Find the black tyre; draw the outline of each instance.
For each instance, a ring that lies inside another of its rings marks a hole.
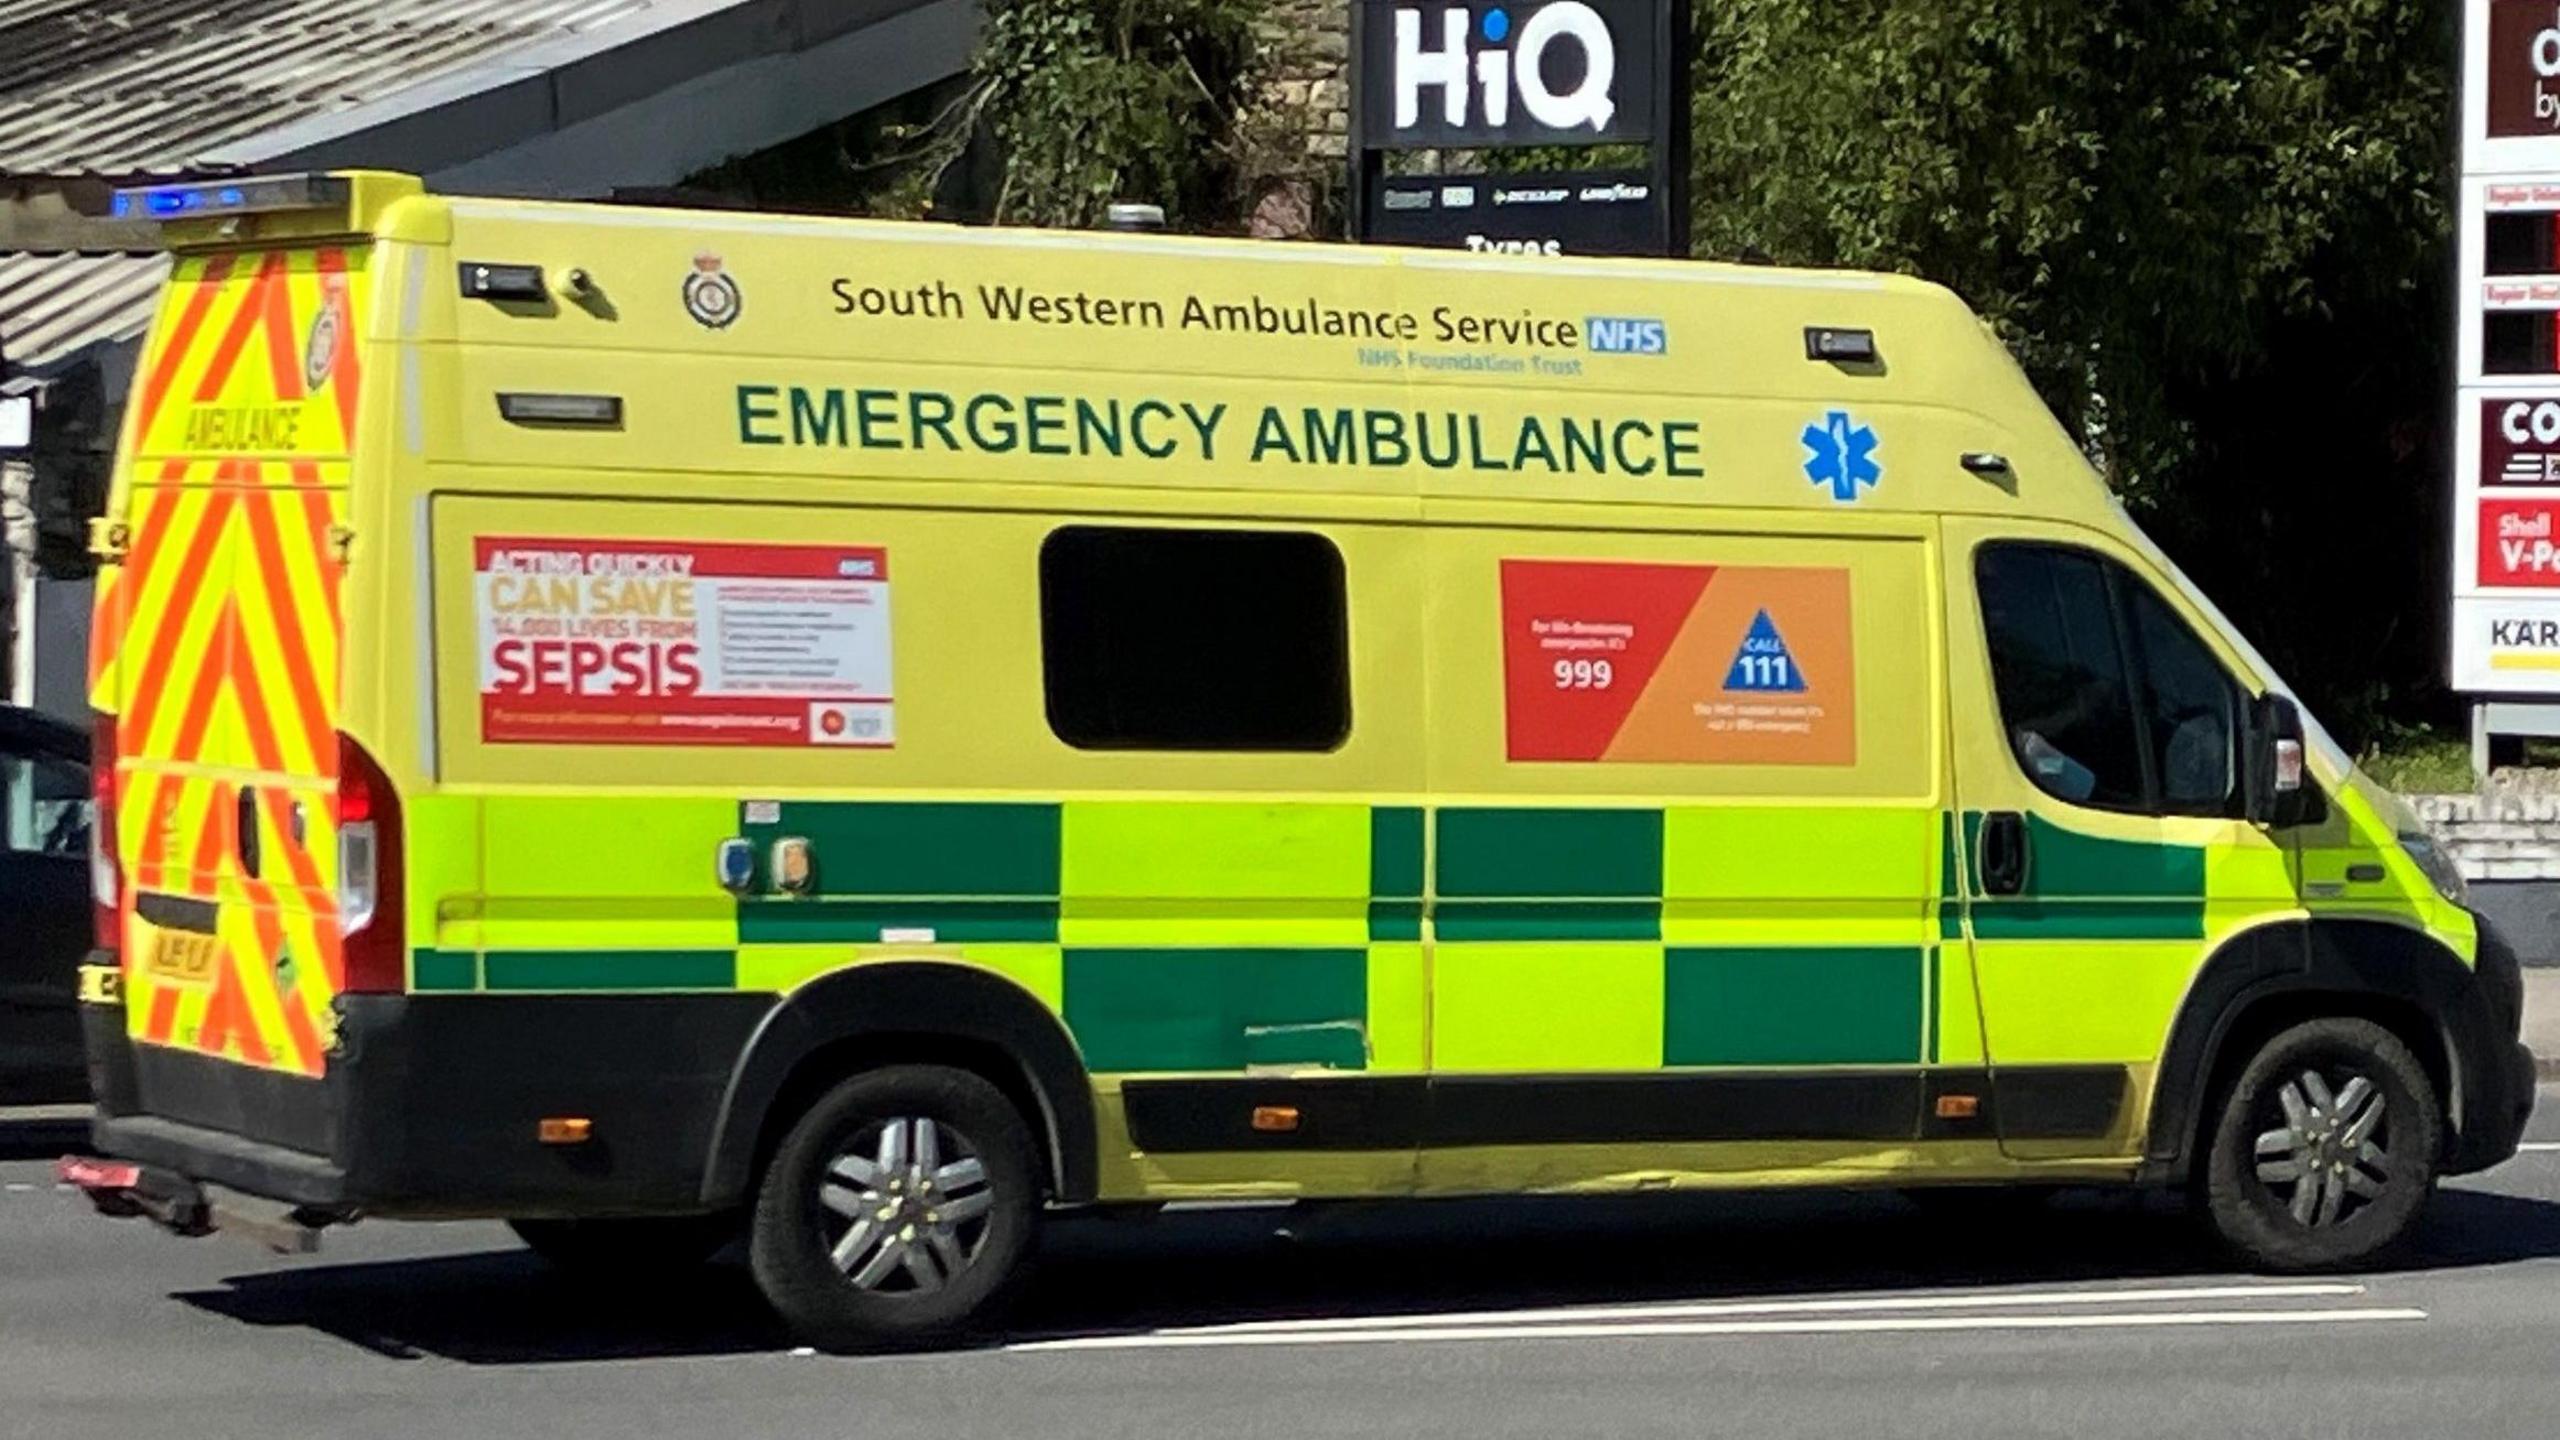
[[[589,1278],[645,1281],[662,1275],[668,1267],[700,1266],[741,1233],[741,1217],[731,1213],[698,1216],[511,1220],[508,1225],[527,1246],[546,1261],[567,1272]]]
[[[2407,1236],[2432,1191],[2442,1147],[2442,1112],[2433,1082],[2407,1046],[2385,1028],[2365,1020],[2338,1018],[2301,1023],[2275,1036],[2252,1059],[2222,1100],[2203,1177],[2206,1215],[2222,1239],[2252,1264],[2274,1271],[2317,1271],[2353,1266],[2377,1256]]]
[[[930,1066],[895,1066],[855,1076],[826,1093],[788,1132],[760,1179],[749,1231],[749,1260],[759,1288],[792,1331],[809,1344],[832,1350],[898,1348],[946,1338],[993,1319],[1020,1281],[1032,1248],[1039,1210],[1039,1173],[1030,1132],[1011,1102],[989,1082],[966,1071]]]

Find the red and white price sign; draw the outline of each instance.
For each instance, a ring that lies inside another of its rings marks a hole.
[[[2479,580],[2482,585],[2503,586],[2560,587],[2560,500],[2492,498],[2481,501],[2479,509]]]

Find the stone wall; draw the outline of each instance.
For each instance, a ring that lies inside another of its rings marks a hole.
[[[1266,87],[1261,112],[1248,122],[1254,152],[1247,164],[1255,190],[1250,224],[1254,235],[1272,238],[1296,238],[1339,231],[1339,196],[1347,162],[1349,103],[1347,84],[1350,0],[1269,0],[1262,26]]]
[[[2484,793],[2408,796],[2417,811],[2444,839],[2467,879],[2478,881],[2523,881],[2560,880],[2560,791],[2507,791],[2494,788]]]

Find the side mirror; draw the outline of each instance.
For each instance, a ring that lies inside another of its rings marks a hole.
[[[2244,770],[2247,818],[2253,823],[2272,828],[2287,828],[2315,820],[2322,810],[2319,794],[2308,778],[2302,718],[2293,700],[2269,693],[2250,702]]]

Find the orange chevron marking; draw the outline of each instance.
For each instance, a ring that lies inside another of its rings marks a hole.
[[[99,567],[90,639],[89,684],[95,698],[108,669],[128,637],[125,624],[130,596],[124,588],[128,577],[146,575],[163,542],[168,517],[179,497],[173,485],[184,477],[185,463],[173,460],[163,465],[162,485],[144,492],[141,514],[131,530],[132,545],[124,563]],[[110,696],[110,702],[99,708],[114,709]]]
[[[310,899],[313,914],[335,917],[335,896],[323,890],[314,860],[302,846],[287,844],[283,848],[288,859],[293,884]],[[262,803],[268,812],[268,821],[278,834],[291,835],[290,799],[271,786],[261,790]]]
[[[165,984],[154,985],[143,1033],[146,1039],[165,1044],[170,1040],[173,1031],[177,1007],[180,996],[175,988]]]
[[[210,985],[156,985],[137,972],[131,1022],[139,1038],[275,1070],[319,1075],[326,1065],[327,1004],[344,981],[334,890],[324,884],[335,813],[308,817],[303,843],[293,843],[297,796],[323,810],[336,767],[337,646],[343,631],[343,568],[331,557],[340,501],[324,456],[352,451],[365,371],[356,318],[367,281],[361,250],[335,246],[190,263],[167,306],[137,394],[133,437],[190,450],[201,437],[179,434],[172,408],[184,400],[297,407],[304,453],[271,461],[234,452],[127,463],[125,512],[135,529],[126,562],[101,579],[92,691],[125,712],[119,731],[135,761],[121,835],[137,892],[184,893],[219,906],[225,938]],[[241,766],[275,780],[255,785],[255,823],[271,843],[267,876],[244,875],[234,837],[240,782],[172,772],[172,763]],[[305,357],[303,326],[336,328],[335,350]]]
[[[323,483],[318,464],[308,461],[295,461],[291,467],[290,474],[298,494],[313,552],[320,560],[319,570],[331,634],[341,633],[342,621],[340,594],[342,570],[333,557],[329,534],[333,519],[328,495],[321,487]]]
[[[268,958],[278,953],[283,937],[274,909],[272,887],[253,881],[248,884],[254,931],[258,947],[254,960],[234,953],[229,971],[235,1003],[231,1014],[244,1050],[255,1063],[265,1063],[272,1055],[260,1030],[246,992],[252,984],[263,984],[275,995],[272,971],[264,967]],[[288,1057],[296,1070],[308,1069],[312,1058],[297,1053]],[[276,993],[279,1011],[291,1012]]]
[[[187,707],[182,715],[179,732],[171,748],[171,757],[182,761],[200,758],[199,754],[221,692],[222,666],[218,657],[236,650],[239,629],[235,613],[227,604],[213,627],[207,653],[188,694]]]
[[[283,273],[286,259],[278,253],[265,256],[247,292],[234,309],[191,395],[196,402],[217,399],[250,335],[264,317],[263,291]]]
[[[273,397],[276,402],[290,402],[304,398],[303,377],[292,313],[289,269],[280,255],[271,275],[262,275],[255,301],[264,310],[261,318]]]
[[[188,894],[196,898],[218,901],[223,835],[221,827],[225,806],[231,791],[227,783],[206,782],[209,798],[197,835],[188,877]]]
[[[326,704],[320,694],[308,647],[299,627],[292,623],[296,607],[274,507],[278,497],[272,491],[249,496],[244,508],[261,578],[270,594],[270,611],[279,618],[272,639],[283,663],[307,752],[319,761],[322,736],[333,728]],[[235,651],[236,685],[254,685],[247,653]]]
[[[200,280],[193,285],[185,308],[163,345],[141,393],[135,437],[147,436],[179,366],[191,349],[198,330],[231,271],[234,259],[226,254],[209,261]]]
[[[190,536],[172,592],[152,622],[157,625],[142,663],[126,690],[132,698],[133,743],[138,749],[146,740],[180,640],[186,618],[210,570],[234,496],[226,487],[211,491],[195,532]],[[181,751],[176,758],[192,758]],[[127,650],[135,637],[128,635]]]
[[[282,1019],[294,1068],[305,1074],[319,1074],[323,1063],[322,1044],[300,997],[301,977],[299,970],[289,986],[273,969],[263,971],[262,978],[268,985]],[[275,906],[275,886],[263,881],[256,883],[252,902],[258,906],[258,930],[263,956],[271,958],[288,953],[283,914]]]
[[[197,1044],[200,1049],[215,1054],[227,1053],[236,1038],[242,1058],[262,1066],[272,1058],[247,1004],[239,956],[228,946],[217,946],[216,977]]]
[[[140,769],[130,772],[133,783],[149,798],[132,812],[145,816],[134,882],[145,890],[163,888],[167,868],[172,861],[164,842],[174,831],[182,781],[150,770]]]

